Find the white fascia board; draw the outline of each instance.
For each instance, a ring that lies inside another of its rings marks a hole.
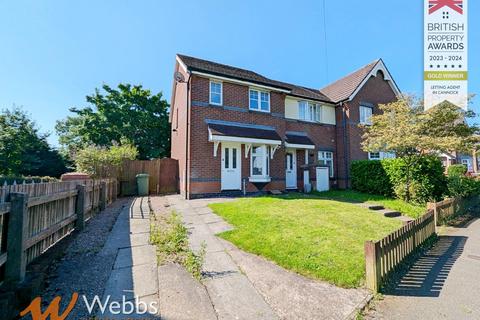
[[[219,142],[232,142],[247,143],[258,144],[277,145],[281,145],[282,141],[278,140],[258,139],[254,138],[237,137],[233,136],[225,136],[215,135],[209,134],[209,141],[212,142],[218,141]]]
[[[376,75],[378,71],[382,71],[384,75],[384,80],[386,80],[387,81],[397,97],[401,96],[401,92],[394,81],[393,78],[388,70],[384,64],[382,60],[379,60],[362,82],[357,88],[350,96],[347,101],[349,101],[353,100],[356,95],[363,87],[372,76],[376,76]]]
[[[186,66],[179,56],[177,55],[176,54],[176,59],[179,64],[182,68],[185,73],[187,73],[187,71],[188,71]]]
[[[290,90],[287,90],[259,84],[254,83],[246,81],[239,80],[220,76],[207,73],[195,71],[192,71],[192,74],[194,74],[210,78],[211,79],[216,79],[226,81],[228,82],[241,84],[246,85],[253,87],[260,88],[272,91],[284,92],[285,93],[290,93]]]
[[[307,149],[314,150],[315,148],[315,146],[313,145],[294,144],[285,143],[285,147],[287,148],[302,149]]]

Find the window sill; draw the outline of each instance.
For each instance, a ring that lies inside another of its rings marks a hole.
[[[249,111],[251,112],[260,113],[266,114],[271,113],[270,110],[266,110],[254,109],[250,109],[249,107]]]
[[[270,182],[271,180],[271,178],[270,177],[258,176],[250,176],[249,178],[249,182]]]

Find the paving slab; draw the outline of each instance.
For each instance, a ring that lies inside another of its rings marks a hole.
[[[158,272],[159,292],[160,314],[162,319],[197,320],[213,320],[218,319],[207,292],[204,286],[190,275],[183,267],[175,264],[168,264],[159,267]]]
[[[286,270],[263,258],[240,250],[232,244],[222,240],[224,246],[229,254],[268,303],[282,319],[345,319],[355,314],[357,309],[362,309],[371,296],[367,290],[345,289],[337,287],[328,283],[307,278]]]
[[[149,245],[144,245],[142,246],[136,246],[125,248],[119,249],[114,265],[114,269],[129,267],[136,265],[140,265],[147,264],[156,265],[156,250],[155,246]]]

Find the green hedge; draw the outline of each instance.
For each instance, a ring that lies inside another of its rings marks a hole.
[[[387,174],[382,161],[358,160],[360,161],[353,161],[351,167],[352,189],[362,192],[387,196],[393,196],[393,185],[388,175]]]
[[[453,164],[455,165],[450,165],[447,170],[448,175],[449,177],[458,176],[464,176],[467,172],[467,168],[465,165],[461,164]]]
[[[407,161],[402,158],[397,158],[393,159],[386,159],[379,161],[360,160],[352,163],[351,170],[352,188],[359,191],[374,194],[380,194],[388,196],[394,195],[398,198],[405,199],[406,193],[406,183]],[[423,203],[428,201],[439,200],[447,193],[447,182],[441,162],[438,157],[432,156],[423,156],[417,158],[410,169],[411,180],[409,189],[412,202]]]

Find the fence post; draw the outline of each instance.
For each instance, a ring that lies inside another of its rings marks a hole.
[[[117,195],[118,189],[118,180],[116,179],[114,179],[112,183],[113,190],[112,195],[112,202],[116,201],[117,199],[118,193]]]
[[[26,267],[26,257],[24,251],[24,244],[27,239],[28,235],[28,194],[24,193],[10,193],[11,205],[11,209],[9,217],[7,240],[7,254],[8,256],[6,264],[5,275],[6,281],[10,283],[14,283],[23,281],[25,277]]]
[[[381,278],[380,269],[380,255],[379,249],[375,242],[371,241],[365,241],[365,252],[366,274],[366,287],[376,293],[379,290]]]
[[[101,181],[99,188],[99,200],[100,210],[102,211],[106,209],[107,200],[106,199],[106,192],[107,190],[105,181]]]
[[[76,203],[76,207],[75,212],[77,216],[76,224],[76,228],[79,230],[83,230],[85,226],[85,211],[86,189],[86,185],[77,185],[77,191],[78,191]]]

